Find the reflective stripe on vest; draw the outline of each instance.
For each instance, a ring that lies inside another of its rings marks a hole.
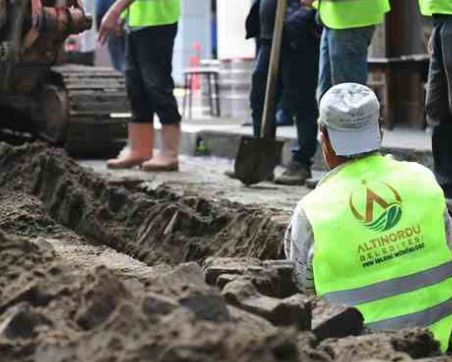
[[[433,307],[417,312],[376,322],[367,324],[369,327],[375,330],[402,329],[417,327],[427,327],[451,315],[452,307],[452,298]]]
[[[373,328],[388,328],[399,329],[408,326],[429,327],[436,339],[440,341],[442,350],[447,348],[452,328],[452,253],[447,244],[444,222],[445,202],[443,193],[429,170],[417,164],[396,161],[385,157],[375,155],[348,163],[320,184],[318,188],[304,198],[301,204],[313,228],[314,238],[314,278],[317,294],[331,302],[356,306],[364,316],[366,324]]]
[[[424,287],[440,283],[445,280],[452,277],[452,260],[437,267],[404,277],[396,278],[357,289],[330,293],[323,295],[323,298],[328,302],[336,304],[349,305],[357,305],[366,303],[385,298],[391,297],[399,294],[411,292]]]
[[[320,15],[322,21],[328,28],[335,29],[343,29],[369,26],[379,24],[383,22],[385,13],[390,10],[389,0],[343,0],[339,1],[335,0],[321,0],[318,6]]]
[[[127,23],[129,27],[142,27],[174,24],[178,22],[180,15],[180,0],[135,0],[130,6],[126,12]]]
[[[426,16],[430,16],[433,14],[451,14],[452,16],[452,1],[448,0],[419,0],[420,8],[422,14]]]

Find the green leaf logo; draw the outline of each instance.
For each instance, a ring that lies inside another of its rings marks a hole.
[[[372,182],[372,188],[367,181],[362,181],[363,186],[351,193],[349,202],[350,208],[354,217],[366,227],[376,232],[383,232],[391,229],[399,223],[403,214],[402,199],[396,189],[386,183],[380,183]]]
[[[364,225],[372,230],[380,232],[386,231],[392,228],[397,225],[400,220],[402,216],[402,208],[400,204],[395,203],[390,205],[388,209],[383,212],[376,220],[370,223],[364,223]]]

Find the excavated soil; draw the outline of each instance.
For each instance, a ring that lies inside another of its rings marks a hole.
[[[8,232],[13,227],[16,234],[27,236],[44,235],[48,236],[61,235],[60,224],[91,241],[126,253],[148,264],[163,262],[174,265],[186,261],[200,261],[209,256],[251,256],[263,259],[277,259],[281,254],[280,241],[285,225],[272,220],[272,214],[262,210],[229,203],[215,204],[201,197],[177,197],[164,187],[160,187],[155,190],[130,190],[112,185],[80,167],[60,151],[39,144],[14,148],[5,144],[0,144],[0,226]],[[56,221],[58,225],[49,225],[50,218]]]
[[[292,266],[281,261],[271,261],[282,257],[281,242],[285,226],[276,216],[276,212],[228,202],[215,202],[201,197],[178,196],[163,186],[151,191],[136,184],[125,187],[114,185],[79,166],[62,152],[39,144],[14,147],[1,143],[0,148],[0,361],[66,362],[73,361],[134,361],[190,362],[201,361],[406,361],[452,361],[439,353],[438,345],[425,330],[415,330],[370,334],[366,330],[348,329],[346,334],[330,338],[332,329],[316,327],[333,321],[334,309],[297,293],[290,276]]]

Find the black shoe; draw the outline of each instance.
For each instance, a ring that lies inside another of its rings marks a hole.
[[[304,164],[294,160],[292,160],[288,167],[281,176],[276,178],[275,183],[282,185],[304,185],[307,179],[311,178],[311,171],[309,167]]]
[[[236,176],[235,171],[231,170],[228,170],[224,172],[224,175],[232,179],[237,179],[237,174]]]
[[[228,171],[230,170],[226,171],[225,170],[224,175],[232,179],[238,179],[238,178],[234,171]],[[265,181],[273,182],[275,178],[274,173],[272,173]]]
[[[313,190],[316,188],[320,180],[315,178],[310,178],[305,181],[305,186],[310,189]]]

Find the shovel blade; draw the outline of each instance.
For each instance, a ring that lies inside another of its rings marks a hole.
[[[280,162],[283,142],[270,139],[258,138],[243,136],[241,140],[235,162],[235,173],[237,178],[246,185],[252,185],[269,179],[278,163]]]

